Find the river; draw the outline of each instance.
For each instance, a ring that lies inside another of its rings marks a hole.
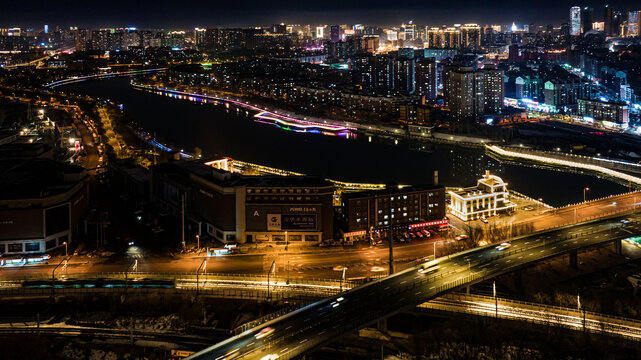
[[[283,130],[271,125],[254,122],[250,117],[254,114],[220,105],[202,104],[161,96],[131,88],[128,78],[92,81],[64,86],[59,89],[108,99],[123,104],[126,115],[134,119],[150,132],[155,131],[158,139],[188,151],[200,146],[204,158],[217,154],[269,166],[346,181],[381,183],[413,184],[432,183],[434,170],[439,171],[439,183],[446,186],[462,187],[475,185],[478,178],[487,170],[502,177],[510,188],[534,198],[542,198],[544,202],[554,206],[583,201],[583,188],[588,187],[587,199],[626,192],[627,188],[619,184],[594,176],[500,163],[484,154],[483,150],[469,149],[443,145],[426,145],[423,151],[413,150],[416,146],[401,142],[395,144],[391,141],[360,136],[356,139],[348,139],[341,137],[300,133]]]

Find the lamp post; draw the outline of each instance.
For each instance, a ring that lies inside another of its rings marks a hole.
[[[493,285],[493,293],[495,300],[495,317],[498,318],[498,303],[496,289],[496,284],[494,280]]]
[[[197,233],[196,237],[197,241],[197,253],[201,252],[200,251],[199,240],[199,236]]]
[[[273,261],[268,272],[267,277],[267,298],[270,299],[270,275],[273,273],[271,272],[275,273],[276,267],[275,261]]]
[[[589,187],[585,187],[583,190],[583,194],[584,202],[586,202],[586,191],[589,191],[590,190]]]
[[[65,257],[69,256],[68,255],[68,245],[66,241],[62,243],[65,245]]]

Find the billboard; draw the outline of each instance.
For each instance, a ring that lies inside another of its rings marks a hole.
[[[316,214],[267,214],[267,231],[293,230],[316,230]]]

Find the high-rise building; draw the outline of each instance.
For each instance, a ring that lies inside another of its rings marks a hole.
[[[570,9],[570,35],[575,36],[577,36],[581,34],[581,8],[577,6],[575,6]]]
[[[412,94],[414,91],[414,87],[415,83],[414,78],[414,60],[406,57],[398,57],[392,61],[393,67],[393,77],[394,75],[393,83],[395,92],[402,94]]]
[[[195,28],[194,33],[195,42],[196,46],[201,47],[205,47],[206,45],[206,32],[207,30],[203,28]]]
[[[605,5],[604,12],[604,32],[606,36],[614,36],[614,27],[613,29],[614,21],[614,11],[609,5]]]
[[[640,35],[641,21],[641,10],[635,10],[631,11],[628,11],[628,17],[627,21],[628,23],[628,27],[627,36],[631,37],[635,37]]]
[[[316,38],[320,39],[324,38],[324,26],[320,26],[316,27]]]
[[[87,34],[87,30],[85,29],[78,29],[76,30],[75,39],[75,51],[86,51],[87,49],[87,40],[88,42]]]
[[[481,29],[479,25],[475,24],[466,24],[460,28],[461,43],[461,47],[469,49],[476,49],[480,47],[481,43]]]
[[[340,40],[340,27],[337,25],[332,25],[330,29],[330,41],[333,43],[339,42]]]
[[[584,7],[581,12],[581,33],[586,33],[592,30],[593,28],[593,8],[588,7]]]
[[[457,28],[445,28],[443,36],[444,40],[443,45],[444,48],[460,48],[460,41],[461,33],[459,29]]]
[[[415,64],[415,94],[422,97],[427,100],[436,99],[438,82],[437,75],[437,64],[433,59],[419,58]]]
[[[433,48],[431,49],[439,48],[443,48],[444,46],[444,31],[438,28],[430,28],[427,32],[427,40],[428,48]]]
[[[461,120],[468,119],[474,119],[484,114],[491,114],[500,113],[503,107],[504,93],[504,87],[503,70],[499,70],[491,66],[487,66],[485,69],[474,71],[472,67],[462,67],[452,66],[444,68],[443,72],[444,86],[444,94],[445,106],[450,109],[450,116],[455,119]]]

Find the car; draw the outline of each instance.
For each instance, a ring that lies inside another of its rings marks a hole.
[[[461,241],[469,238],[470,237],[464,234],[460,234],[462,235],[458,235],[455,239],[457,241]]]
[[[507,242],[504,242],[497,246],[496,249],[498,251],[502,251],[511,247],[512,246],[511,243]]]
[[[620,222],[624,224],[628,224],[630,221],[627,219],[622,219]]]
[[[414,233],[410,233],[411,238],[416,238],[416,234]]]
[[[274,329],[270,327],[266,327],[256,334],[255,337],[257,339],[265,338],[266,337],[274,332]]]
[[[420,231],[426,236],[424,237],[431,237],[431,236],[430,232],[424,229]]]
[[[418,272],[425,275],[429,275],[434,273],[438,271],[440,266],[431,264],[433,265],[424,264],[419,268]]]
[[[424,235],[421,231],[417,231],[416,234],[419,238],[423,238],[424,236]]]
[[[530,211],[534,210],[534,206],[530,205],[523,207],[523,210]]]
[[[480,220],[480,221],[484,223],[488,223],[488,221],[485,217],[481,217]]]

